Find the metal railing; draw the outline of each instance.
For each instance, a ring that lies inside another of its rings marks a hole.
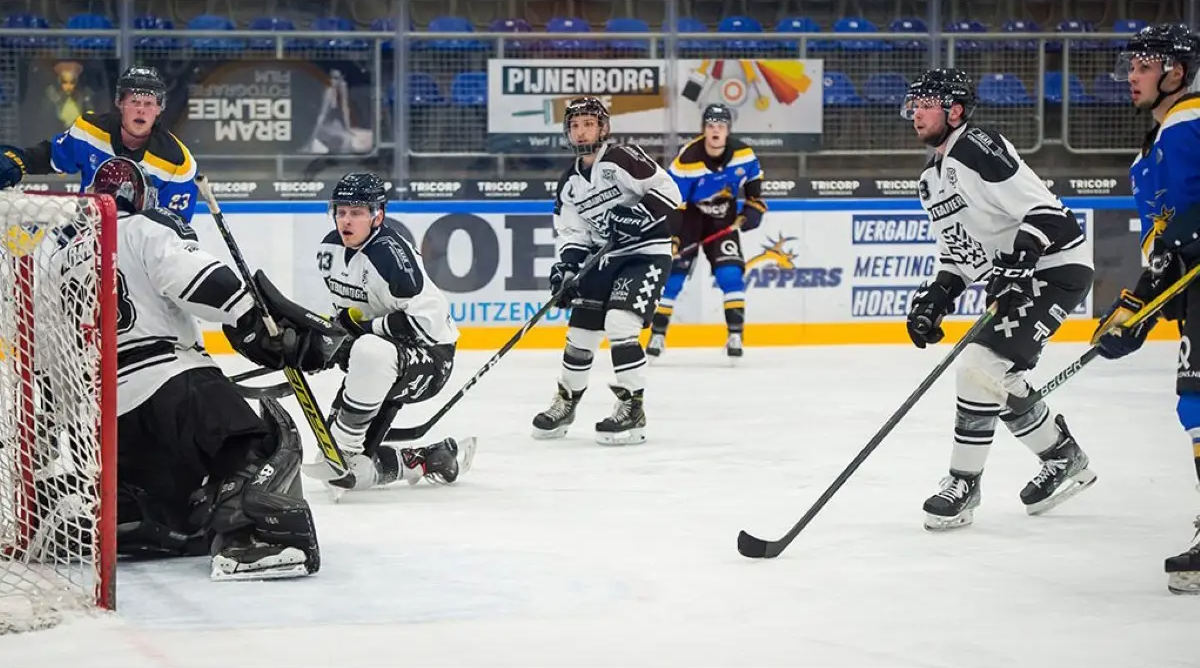
[[[511,168],[512,156],[488,148],[488,94],[463,83],[487,72],[490,59],[637,59],[662,60],[672,72],[677,62],[691,60],[822,59],[825,74],[821,147],[805,152],[761,148],[759,154],[785,156],[875,156],[924,153],[909,125],[898,116],[903,84],[934,64],[964,68],[975,77],[981,97],[975,120],[997,127],[1024,153],[1035,153],[1051,142],[1071,153],[1127,155],[1134,150],[1149,121],[1135,115],[1111,72],[1126,35],[1110,33],[954,33],[922,34],[756,33],[752,34],[602,33],[449,33],[284,31],[26,30],[0,29],[0,142],[27,146],[60,130],[74,111],[110,109],[117,72],[131,63],[157,64],[173,85],[166,120],[202,160],[274,161],[281,176],[290,162],[345,158],[377,159],[394,154],[394,178],[404,178],[412,160],[471,159],[482,177]],[[314,126],[309,142],[258,140],[274,131],[250,118],[196,120],[196,93],[225,92],[231,104],[239,102],[234,84],[248,86],[258,75],[291,81],[290,119],[276,119],[276,135],[309,133],[300,121],[328,123],[332,143],[319,140],[322,130]],[[668,153],[694,128],[674,126],[681,82],[669,79],[663,152]],[[226,142],[200,136],[197,126],[235,139]],[[346,85],[340,99],[333,83],[335,68]],[[338,150],[336,130],[351,133]],[[549,146],[543,155],[561,157],[562,153]],[[90,89],[90,97],[82,100],[80,88]]]

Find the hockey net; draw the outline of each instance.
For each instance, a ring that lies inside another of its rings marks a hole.
[[[116,341],[117,332],[116,209],[110,196],[42,194],[0,190],[0,374],[0,635],[52,627],[74,613],[114,608],[116,479]]]

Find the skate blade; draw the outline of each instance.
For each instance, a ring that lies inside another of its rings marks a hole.
[[[277,555],[262,559],[253,564],[245,564],[221,555],[213,556],[210,581],[259,581],[303,577],[309,575],[304,562],[303,552],[295,548],[289,548]]]
[[[468,437],[461,440],[456,440],[458,451],[457,457],[459,468],[459,478],[463,474],[469,471],[473,463],[477,446],[477,441],[476,437]]]
[[[629,430],[618,432],[597,432],[595,438],[597,443],[604,445],[621,446],[639,444],[646,442],[646,437],[643,428],[634,428]]]
[[[542,430],[534,427],[531,433],[532,438],[539,440],[548,440],[562,438],[567,434],[570,425],[564,425],[551,430]]]
[[[1168,589],[1172,594],[1181,595],[1200,595],[1200,571],[1183,571],[1179,572],[1173,572],[1168,574]]]
[[[1027,515],[1035,516],[1040,515],[1052,509],[1088,488],[1096,481],[1097,476],[1088,469],[1084,469],[1069,478],[1052,496],[1039,502],[1026,506]]]
[[[926,518],[924,523],[924,527],[927,531],[934,532],[941,532],[948,531],[969,526],[973,523],[973,509],[968,509],[957,515],[949,518],[928,513],[926,513]]]

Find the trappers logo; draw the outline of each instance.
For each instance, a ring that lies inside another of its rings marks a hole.
[[[786,237],[781,234],[777,239],[768,238],[768,243],[762,244],[760,252],[748,258],[745,264],[745,281],[747,289],[754,288],[812,288],[835,287],[841,284],[843,268],[839,267],[803,267],[798,264],[799,255],[790,244],[798,240],[794,237]]]

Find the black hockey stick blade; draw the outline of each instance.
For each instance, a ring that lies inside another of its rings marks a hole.
[[[479,381],[486,373],[499,363],[500,359],[510,351],[545,314],[559,302],[562,294],[573,287],[583,275],[594,268],[614,245],[611,241],[591,256],[582,266],[578,274],[572,278],[570,285],[566,285],[550,299],[506,342],[504,346],[457,391],[454,396],[424,423],[413,427],[388,429],[383,440],[387,442],[403,442],[415,440],[422,437],[456,405]]]
[[[775,541],[766,541],[741,530],[738,537],[738,551],[743,556],[756,559],[773,558],[782,553],[800,533],[816,516],[861,465],[919,400],[932,386],[967,346],[991,321],[995,314],[993,304],[972,326],[936,367],[924,378],[918,386],[831,484],[797,523],[782,537]]]

